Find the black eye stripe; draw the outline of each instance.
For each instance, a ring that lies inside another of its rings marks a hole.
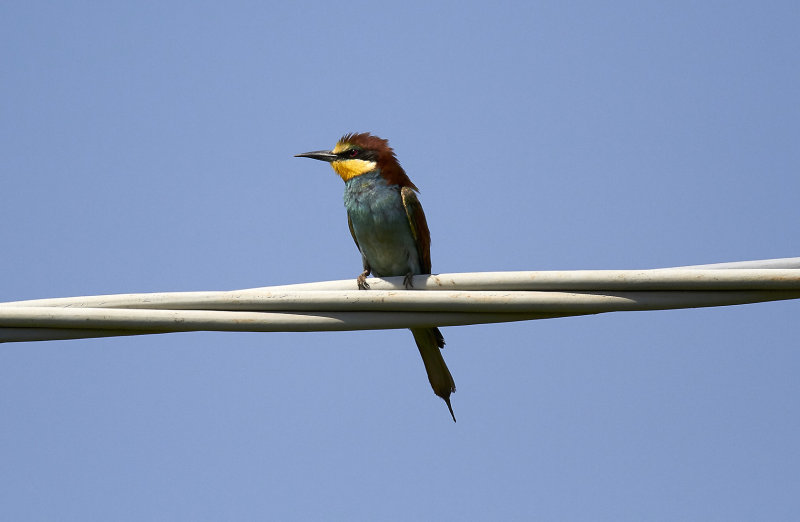
[[[337,157],[344,159],[361,159],[369,161],[376,161],[377,157],[377,152],[375,151],[358,148],[350,148],[337,153]]]
[[[358,156],[360,151],[357,149],[347,149],[343,151],[342,151],[337,154],[340,157],[344,159],[349,159],[354,158]]]

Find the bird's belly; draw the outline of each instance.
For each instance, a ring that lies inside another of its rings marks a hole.
[[[376,172],[356,177],[347,182],[344,197],[344,201],[352,227],[353,232],[361,252],[369,266],[374,276],[404,276],[410,273],[419,274],[421,270],[417,248],[398,186],[388,186],[377,170]]]
[[[408,221],[403,210],[393,212],[373,212],[366,215],[351,212],[350,216],[361,253],[366,259],[374,276],[399,276],[411,273],[421,273],[418,258],[416,244],[410,230]]]

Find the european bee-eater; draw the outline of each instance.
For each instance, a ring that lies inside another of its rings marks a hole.
[[[345,183],[344,200],[350,232],[362,256],[363,271],[357,278],[358,289],[370,289],[365,277],[371,274],[381,277],[404,276],[405,288],[411,288],[413,274],[431,274],[430,235],[423,209],[416,195],[418,191],[401,166],[387,140],[365,133],[353,133],[343,136],[332,150],[308,152],[296,155],[328,162]],[[455,384],[440,350],[446,344],[438,328],[412,328],[411,331],[423,360],[433,392],[445,401],[454,421],[455,419],[449,397],[455,390]]]

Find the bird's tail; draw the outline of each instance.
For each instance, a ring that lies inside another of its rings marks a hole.
[[[456,391],[455,383],[441,353],[441,349],[445,343],[442,335],[438,328],[416,328],[411,330],[420,353],[431,385],[435,394],[444,400],[455,422],[456,421],[450,401],[450,394]]]

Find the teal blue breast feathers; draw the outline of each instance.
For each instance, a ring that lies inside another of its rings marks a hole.
[[[348,180],[345,185],[344,202],[352,227],[354,236],[362,254],[376,276],[402,276],[422,273],[416,243],[412,233],[400,193],[400,186],[390,185],[379,175],[381,171],[377,170]]]

